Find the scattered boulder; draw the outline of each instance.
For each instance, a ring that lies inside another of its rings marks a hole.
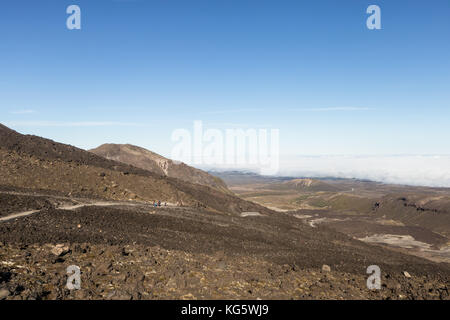
[[[331,267],[328,265],[324,264],[322,267],[322,272],[331,272]]]
[[[69,247],[64,245],[65,244],[56,244],[51,250],[52,253],[57,256],[63,256],[69,252]]]
[[[10,294],[9,290],[5,289],[0,289],[0,300],[3,300],[7,298]]]
[[[107,262],[100,264],[97,268],[97,274],[101,275],[105,275],[109,273],[110,273],[113,268],[113,266],[111,262]]]
[[[130,193],[129,198],[129,199],[133,200],[138,198],[138,196],[134,193]]]
[[[223,261],[219,261],[217,264],[216,270],[221,271],[222,271],[226,270],[227,266],[227,264]]]
[[[403,271],[403,275],[407,278],[411,278],[411,276],[407,271]]]

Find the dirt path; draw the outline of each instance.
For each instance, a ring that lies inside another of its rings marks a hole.
[[[63,210],[73,210],[84,207],[89,206],[104,206],[125,205],[134,205],[132,204],[117,203],[101,202],[97,202],[93,203],[86,203],[74,205],[64,206],[57,207],[56,209]],[[0,222],[2,222],[17,218],[22,217],[28,216],[39,212],[43,210],[32,210],[30,211],[26,211],[12,214],[5,217],[0,218]]]
[[[5,217],[1,217],[0,219],[0,223],[1,222],[17,218],[21,217],[28,216],[35,213],[42,211],[40,210],[31,210],[33,211],[28,211],[12,214]]]
[[[358,238],[358,240],[369,243],[381,244],[385,244],[392,247],[397,247],[405,249],[412,249],[407,252],[410,254],[416,255],[437,262],[443,262],[450,263],[450,245],[443,246],[439,249],[433,249],[432,245],[424,242],[418,241],[410,235],[379,234],[374,234],[376,235],[367,236],[363,238]]]
[[[5,194],[21,196],[40,197],[46,197],[50,199],[57,200],[62,200],[69,203],[59,205],[54,207],[55,209],[62,210],[74,210],[85,207],[94,207],[123,206],[134,207],[142,205],[146,205],[152,208],[154,208],[152,204],[140,203],[133,202],[107,201],[95,201],[88,199],[72,198],[60,196],[55,196],[51,195],[30,193],[23,192],[10,192],[0,191],[0,194]],[[0,218],[0,222],[2,222],[22,217],[25,217],[42,211],[42,209],[38,210],[28,210],[9,214],[9,215]],[[167,203],[166,207],[170,207],[173,208],[177,207],[176,205],[171,203]]]

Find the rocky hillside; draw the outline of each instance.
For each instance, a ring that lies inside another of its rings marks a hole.
[[[186,181],[211,187],[219,190],[228,192],[226,184],[219,178],[211,175],[201,170],[194,168],[183,163],[173,161],[146,149],[136,146],[128,144],[103,144],[97,148],[88,151],[105,158],[117,161],[150,171],[162,175],[179,179]]]
[[[117,200],[133,200],[150,202],[157,200],[180,205],[202,207],[222,212],[237,213],[244,211],[269,211],[263,207],[210,187],[191,183],[102,157],[78,148],[35,136],[23,135],[0,124],[0,185],[29,189],[51,191],[71,196]]]
[[[450,236],[450,196],[441,196],[421,194],[394,194],[385,196],[374,205],[374,215],[384,218],[400,221],[408,226],[417,226],[424,227],[447,237]]]

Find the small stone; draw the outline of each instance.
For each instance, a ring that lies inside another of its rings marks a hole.
[[[109,273],[110,273],[113,268],[113,267],[112,263],[104,263],[100,265],[99,265],[96,271],[97,271],[97,273],[101,275],[105,275]]]
[[[322,268],[322,272],[331,272],[331,267],[328,265],[323,265]]]
[[[411,278],[411,276],[407,271],[403,271],[403,275],[407,278]]]
[[[190,293],[183,295],[181,298],[181,300],[194,300],[197,298],[191,293]]]
[[[58,257],[52,261],[53,264],[60,263],[64,263],[65,261],[66,260],[60,257]]]
[[[130,293],[123,292],[120,292],[116,293],[113,297],[114,300],[130,300],[132,299],[132,295],[128,294]]]
[[[58,256],[62,256],[68,253],[69,251],[69,247],[62,244],[58,244],[52,248],[51,251],[54,255]]]
[[[176,280],[172,278],[173,279],[171,279],[167,282],[165,286],[169,288],[176,288],[177,286]]]
[[[75,299],[80,300],[85,300],[87,299],[89,295],[88,294],[85,290],[81,289],[82,290],[77,290],[73,293],[75,298]]]
[[[77,227],[78,228],[80,229],[81,228],[81,224],[78,224]]]
[[[7,298],[10,294],[9,290],[5,289],[0,289],[0,300],[3,300]]]
[[[225,262],[221,261],[217,263],[217,270],[221,271],[225,270],[227,266]]]

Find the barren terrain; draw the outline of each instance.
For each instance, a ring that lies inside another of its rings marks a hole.
[[[336,179],[297,179],[256,176],[252,174],[240,174],[235,172],[217,174],[229,184],[230,189],[243,198],[263,205],[277,211],[293,215],[312,227],[324,225],[365,242],[384,246],[391,249],[427,258],[434,261],[450,263],[450,189],[389,185],[367,181]]]
[[[174,207],[157,207],[137,202],[121,203],[112,203],[60,208],[48,207],[30,215],[0,222],[0,235],[1,287],[9,291],[8,299],[208,299],[228,298],[263,299],[449,299],[450,265],[430,263],[426,260],[369,245],[327,228],[307,226],[299,219],[288,214],[252,216],[209,212],[201,209]],[[383,290],[369,291],[366,286],[366,268],[373,264],[380,265],[383,276]],[[66,269],[70,264],[80,266],[82,273],[82,290],[69,291],[65,286],[67,278]],[[53,203],[62,201],[80,203],[86,199],[62,198],[48,195],[48,202]],[[23,202],[27,209],[35,196],[15,195],[19,199],[29,199]],[[322,271],[323,264],[330,266],[331,271]],[[412,277],[405,277],[404,270]]]
[[[252,177],[239,181],[239,175],[233,176],[237,184],[227,182],[234,194],[229,191],[168,176],[102,157],[77,148],[38,137],[22,135],[0,125],[0,299],[449,299],[450,264],[446,262],[449,231],[446,190],[405,189],[394,187],[396,195],[388,187],[348,181],[318,181],[310,179],[285,179]],[[370,290],[367,286],[367,267],[377,264],[381,269],[381,290]],[[69,266],[79,266],[81,289],[70,290],[67,286]],[[161,201],[162,206],[154,207],[154,201]]]

